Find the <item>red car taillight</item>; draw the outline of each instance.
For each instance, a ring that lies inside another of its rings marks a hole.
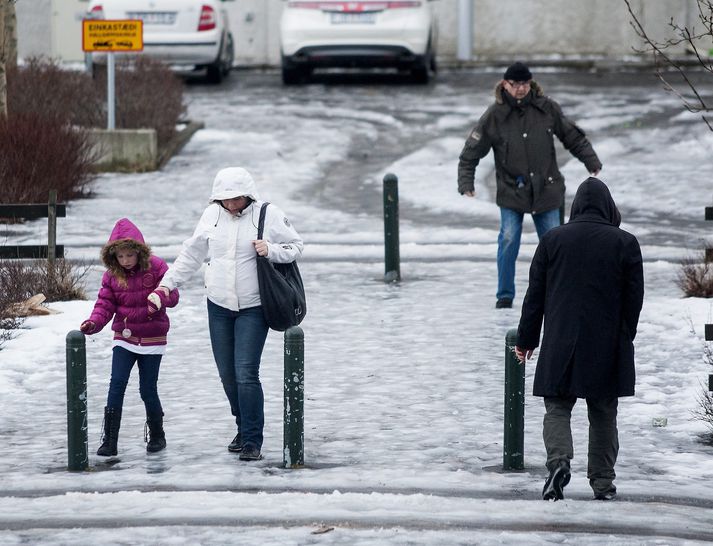
[[[94,5],[89,12],[91,18],[96,19],[104,19],[103,5]]]
[[[386,9],[421,7],[422,1],[380,1],[344,2],[320,2],[310,1],[294,0],[288,2],[288,7],[292,8],[309,9],[318,9],[323,11],[344,12],[363,12],[382,11]]]
[[[214,10],[211,6],[203,5],[201,10],[199,23],[198,27],[198,31],[205,31],[212,30],[216,28],[216,15]]]

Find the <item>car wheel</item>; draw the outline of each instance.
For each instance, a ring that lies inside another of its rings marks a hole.
[[[216,84],[220,84],[223,79],[223,71],[220,62],[216,62],[207,66],[206,78],[209,83]]]
[[[283,62],[282,67],[282,80],[284,85],[293,85],[301,83],[311,74],[312,70],[310,67],[296,66],[289,63]]]
[[[226,56],[225,60],[223,64],[223,76],[227,77],[229,74],[232,68],[234,60],[234,44],[232,34],[228,34],[227,44],[226,51]]]
[[[425,60],[422,65],[421,63],[414,66],[411,70],[411,78],[414,83],[421,84],[427,84],[429,81],[429,64]]]
[[[429,37],[428,45],[425,54],[421,60],[416,62],[411,69],[411,77],[413,82],[419,84],[428,84],[430,75],[429,70],[436,72],[436,67],[435,54],[431,45],[431,38]]]
[[[294,85],[300,83],[301,79],[301,74],[299,69],[282,67],[282,80],[283,84],[288,85]]]

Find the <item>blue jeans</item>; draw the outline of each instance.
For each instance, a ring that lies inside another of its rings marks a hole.
[[[158,354],[147,355],[134,353],[122,347],[115,346],[113,350],[112,367],[107,403],[107,408],[122,409],[125,391],[134,363],[138,363],[140,396],[144,403],[147,415],[163,415],[162,408],[157,389],[157,383],[162,355]]]
[[[209,327],[212,349],[222,384],[240,432],[243,446],[251,445],[261,449],[263,441],[264,411],[264,400],[262,387],[259,377],[260,360],[269,328],[264,318],[261,306],[234,311],[221,307],[207,300]]]
[[[500,208],[501,216],[501,225],[498,240],[497,262],[498,272],[498,290],[496,295],[497,299],[505,298],[514,300],[515,292],[515,270],[516,260],[519,252],[524,214],[507,208]],[[532,215],[539,239],[548,231],[560,224],[559,208]]]

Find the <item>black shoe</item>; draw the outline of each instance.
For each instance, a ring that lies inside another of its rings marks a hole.
[[[542,496],[543,500],[551,500],[555,501],[564,499],[563,490],[565,486],[569,483],[571,475],[568,463],[561,462],[555,469],[551,471],[543,489]]]
[[[240,432],[239,431],[232,441],[228,446],[228,451],[236,453],[242,451],[242,445]]]
[[[252,445],[248,444],[243,446],[240,454],[239,459],[245,461],[254,461],[262,459],[262,456],[259,449]]]
[[[615,500],[617,496],[616,489],[612,487],[612,489],[602,492],[596,493],[595,491],[594,498],[595,500],[610,501]]]
[[[501,298],[497,300],[495,307],[496,309],[511,308],[512,308],[512,299],[508,298]]]

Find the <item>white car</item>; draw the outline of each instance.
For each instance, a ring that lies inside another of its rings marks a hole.
[[[298,83],[316,67],[389,67],[401,70],[409,70],[415,81],[427,84],[430,69],[435,71],[437,28],[435,17],[430,0],[410,1],[358,1],[324,0],[318,1],[290,0],[285,3],[280,24],[282,76],[284,84]]]
[[[193,0],[91,0],[88,9],[88,18],[101,19],[143,19],[143,37],[144,47],[143,54],[172,65],[193,67],[207,70],[208,80],[218,83],[227,75],[232,67],[234,56],[233,38],[229,27],[227,14],[221,2],[233,0],[202,0],[197,2]],[[102,53],[92,53],[92,62],[104,65],[106,55]]]

